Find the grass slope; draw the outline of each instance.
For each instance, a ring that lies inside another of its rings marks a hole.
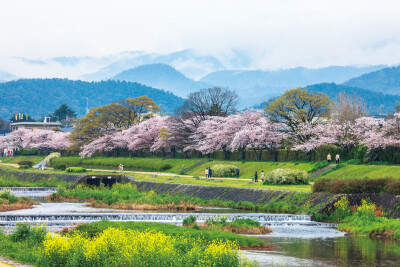
[[[342,167],[322,175],[321,177],[327,178],[344,179],[354,179],[375,178],[386,178],[384,177],[400,178],[400,166],[376,165],[352,165],[344,164]]]

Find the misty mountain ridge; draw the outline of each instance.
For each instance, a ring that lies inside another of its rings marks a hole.
[[[168,65],[164,64],[148,64],[124,71],[112,78],[112,80],[128,81],[132,82],[136,82],[150,86],[155,88],[162,89],[173,92],[175,94],[182,97],[186,97],[190,93],[198,90],[204,88],[213,87],[210,85],[205,83],[193,81],[193,80],[188,78],[180,72]]]
[[[374,72],[364,74],[358,77],[353,78],[343,83],[345,85],[359,87],[378,92],[381,92],[391,94],[400,94],[400,66],[396,66],[398,67],[393,67],[381,69]]]

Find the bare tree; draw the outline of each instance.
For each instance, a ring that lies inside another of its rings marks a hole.
[[[238,95],[233,91],[223,88],[217,87],[213,87],[215,88],[202,89],[199,91],[189,94],[188,98],[182,107],[176,111],[176,114],[184,120],[191,120],[196,127],[201,121],[205,120],[207,116],[227,116],[236,112],[236,109],[238,101]]]
[[[360,97],[355,94],[351,95],[345,92],[339,92],[332,115],[335,120],[342,124],[354,124],[355,120],[368,114],[367,106],[363,98]]]

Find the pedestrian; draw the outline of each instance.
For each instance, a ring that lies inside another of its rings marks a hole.
[[[120,174],[123,173],[123,166],[121,163],[118,168]]]
[[[208,177],[208,173],[209,171],[207,167],[205,170],[205,175],[207,179]]]
[[[258,177],[257,170],[254,175],[254,181],[257,182],[258,182]]]
[[[238,167],[236,170],[236,175],[237,179],[238,179],[240,174],[240,170]]]
[[[336,160],[336,164],[339,164],[340,162],[340,155],[338,154],[337,153],[335,158]]]
[[[263,170],[262,170],[260,174],[261,181],[264,182],[265,176],[265,174]]]
[[[41,164],[39,164],[38,167],[39,171],[41,168]]]
[[[210,167],[208,172],[209,178],[212,178],[212,170]]]
[[[332,154],[328,153],[327,158],[328,163],[332,162],[331,161],[331,155]]]

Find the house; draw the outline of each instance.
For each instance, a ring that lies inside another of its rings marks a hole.
[[[46,117],[43,122],[21,122],[11,123],[11,127],[12,131],[16,131],[21,129],[30,130],[28,131],[45,130],[59,130],[61,126],[61,122],[50,122],[50,117]]]

